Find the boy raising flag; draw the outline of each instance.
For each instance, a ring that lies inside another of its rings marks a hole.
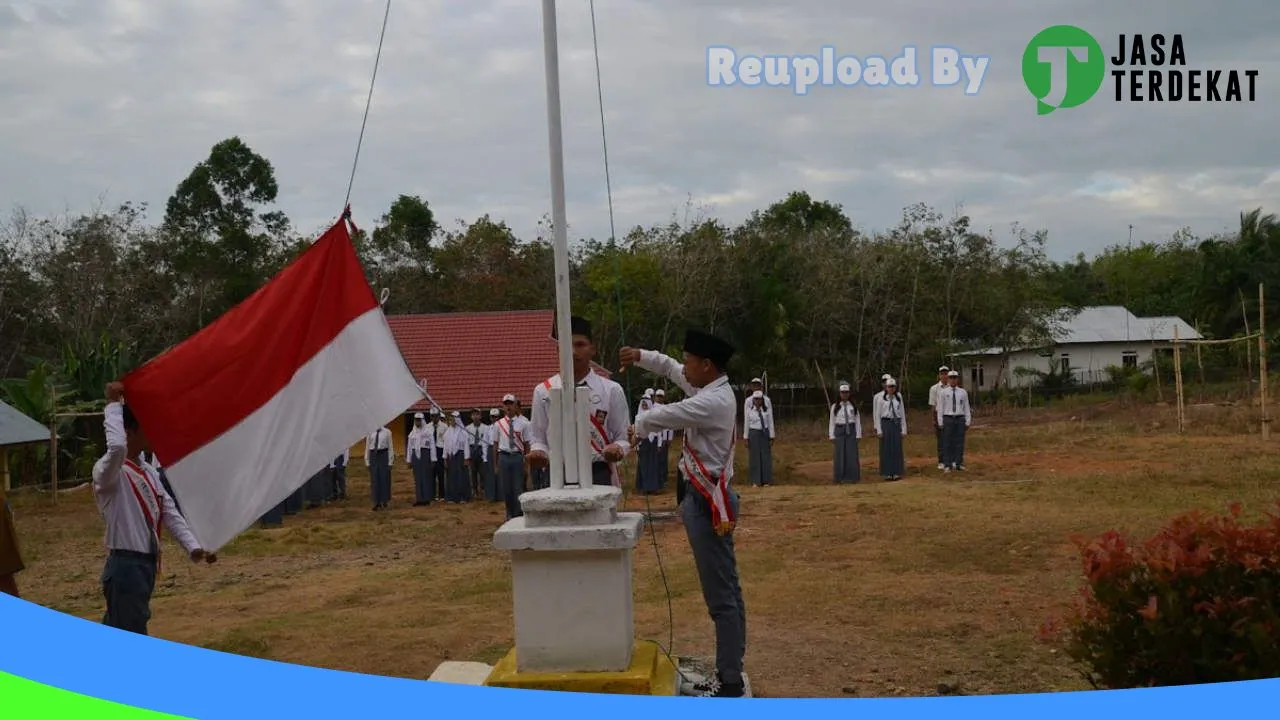
[[[686,400],[655,406],[637,418],[633,432],[643,438],[653,431],[683,429],[684,441],[679,467],[693,492],[686,492],[681,505],[681,512],[706,603],[716,629],[716,675],[695,687],[705,697],[740,697],[744,696],[743,662],[745,651],[745,608],[738,576],[732,532],[738,515],[739,497],[728,486],[732,478],[738,402],[728,379],[726,367],[735,349],[720,338],[695,330],[686,331],[683,363],[654,351],[623,347],[619,353],[623,370],[632,365],[669,379],[685,391]]]

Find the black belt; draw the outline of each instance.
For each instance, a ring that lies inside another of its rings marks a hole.
[[[144,553],[132,550],[118,549],[111,549],[109,552],[110,555],[120,557],[126,557],[153,561],[157,559],[157,555],[153,553]]]
[[[520,452],[512,450],[501,450],[498,452],[502,455],[521,456],[524,454]]]

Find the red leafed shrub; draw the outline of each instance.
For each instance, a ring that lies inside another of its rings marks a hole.
[[[1270,513],[1260,524],[1243,525],[1237,503],[1226,516],[1207,517],[1195,512],[1180,516],[1148,540],[1136,545],[1114,530],[1092,540],[1074,539],[1081,552],[1086,583],[1079,603],[1070,615],[1042,628],[1042,639],[1059,645],[1086,669],[1086,676],[1095,687],[1116,689],[1272,678],[1280,676],[1280,515]]]

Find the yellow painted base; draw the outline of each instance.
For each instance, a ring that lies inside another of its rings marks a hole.
[[[516,652],[514,648],[496,664],[485,682],[485,686],[587,693],[674,696],[678,691],[677,669],[665,653],[652,641],[637,641],[630,667],[625,671],[613,672],[521,673],[516,670]]]

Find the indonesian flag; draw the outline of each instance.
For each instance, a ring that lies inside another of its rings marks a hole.
[[[136,415],[168,477],[192,531],[206,550],[216,551],[274,507],[352,445],[420,400],[421,392],[403,358],[356,255],[345,217],[259,290],[204,329],[124,377],[125,401]]]

